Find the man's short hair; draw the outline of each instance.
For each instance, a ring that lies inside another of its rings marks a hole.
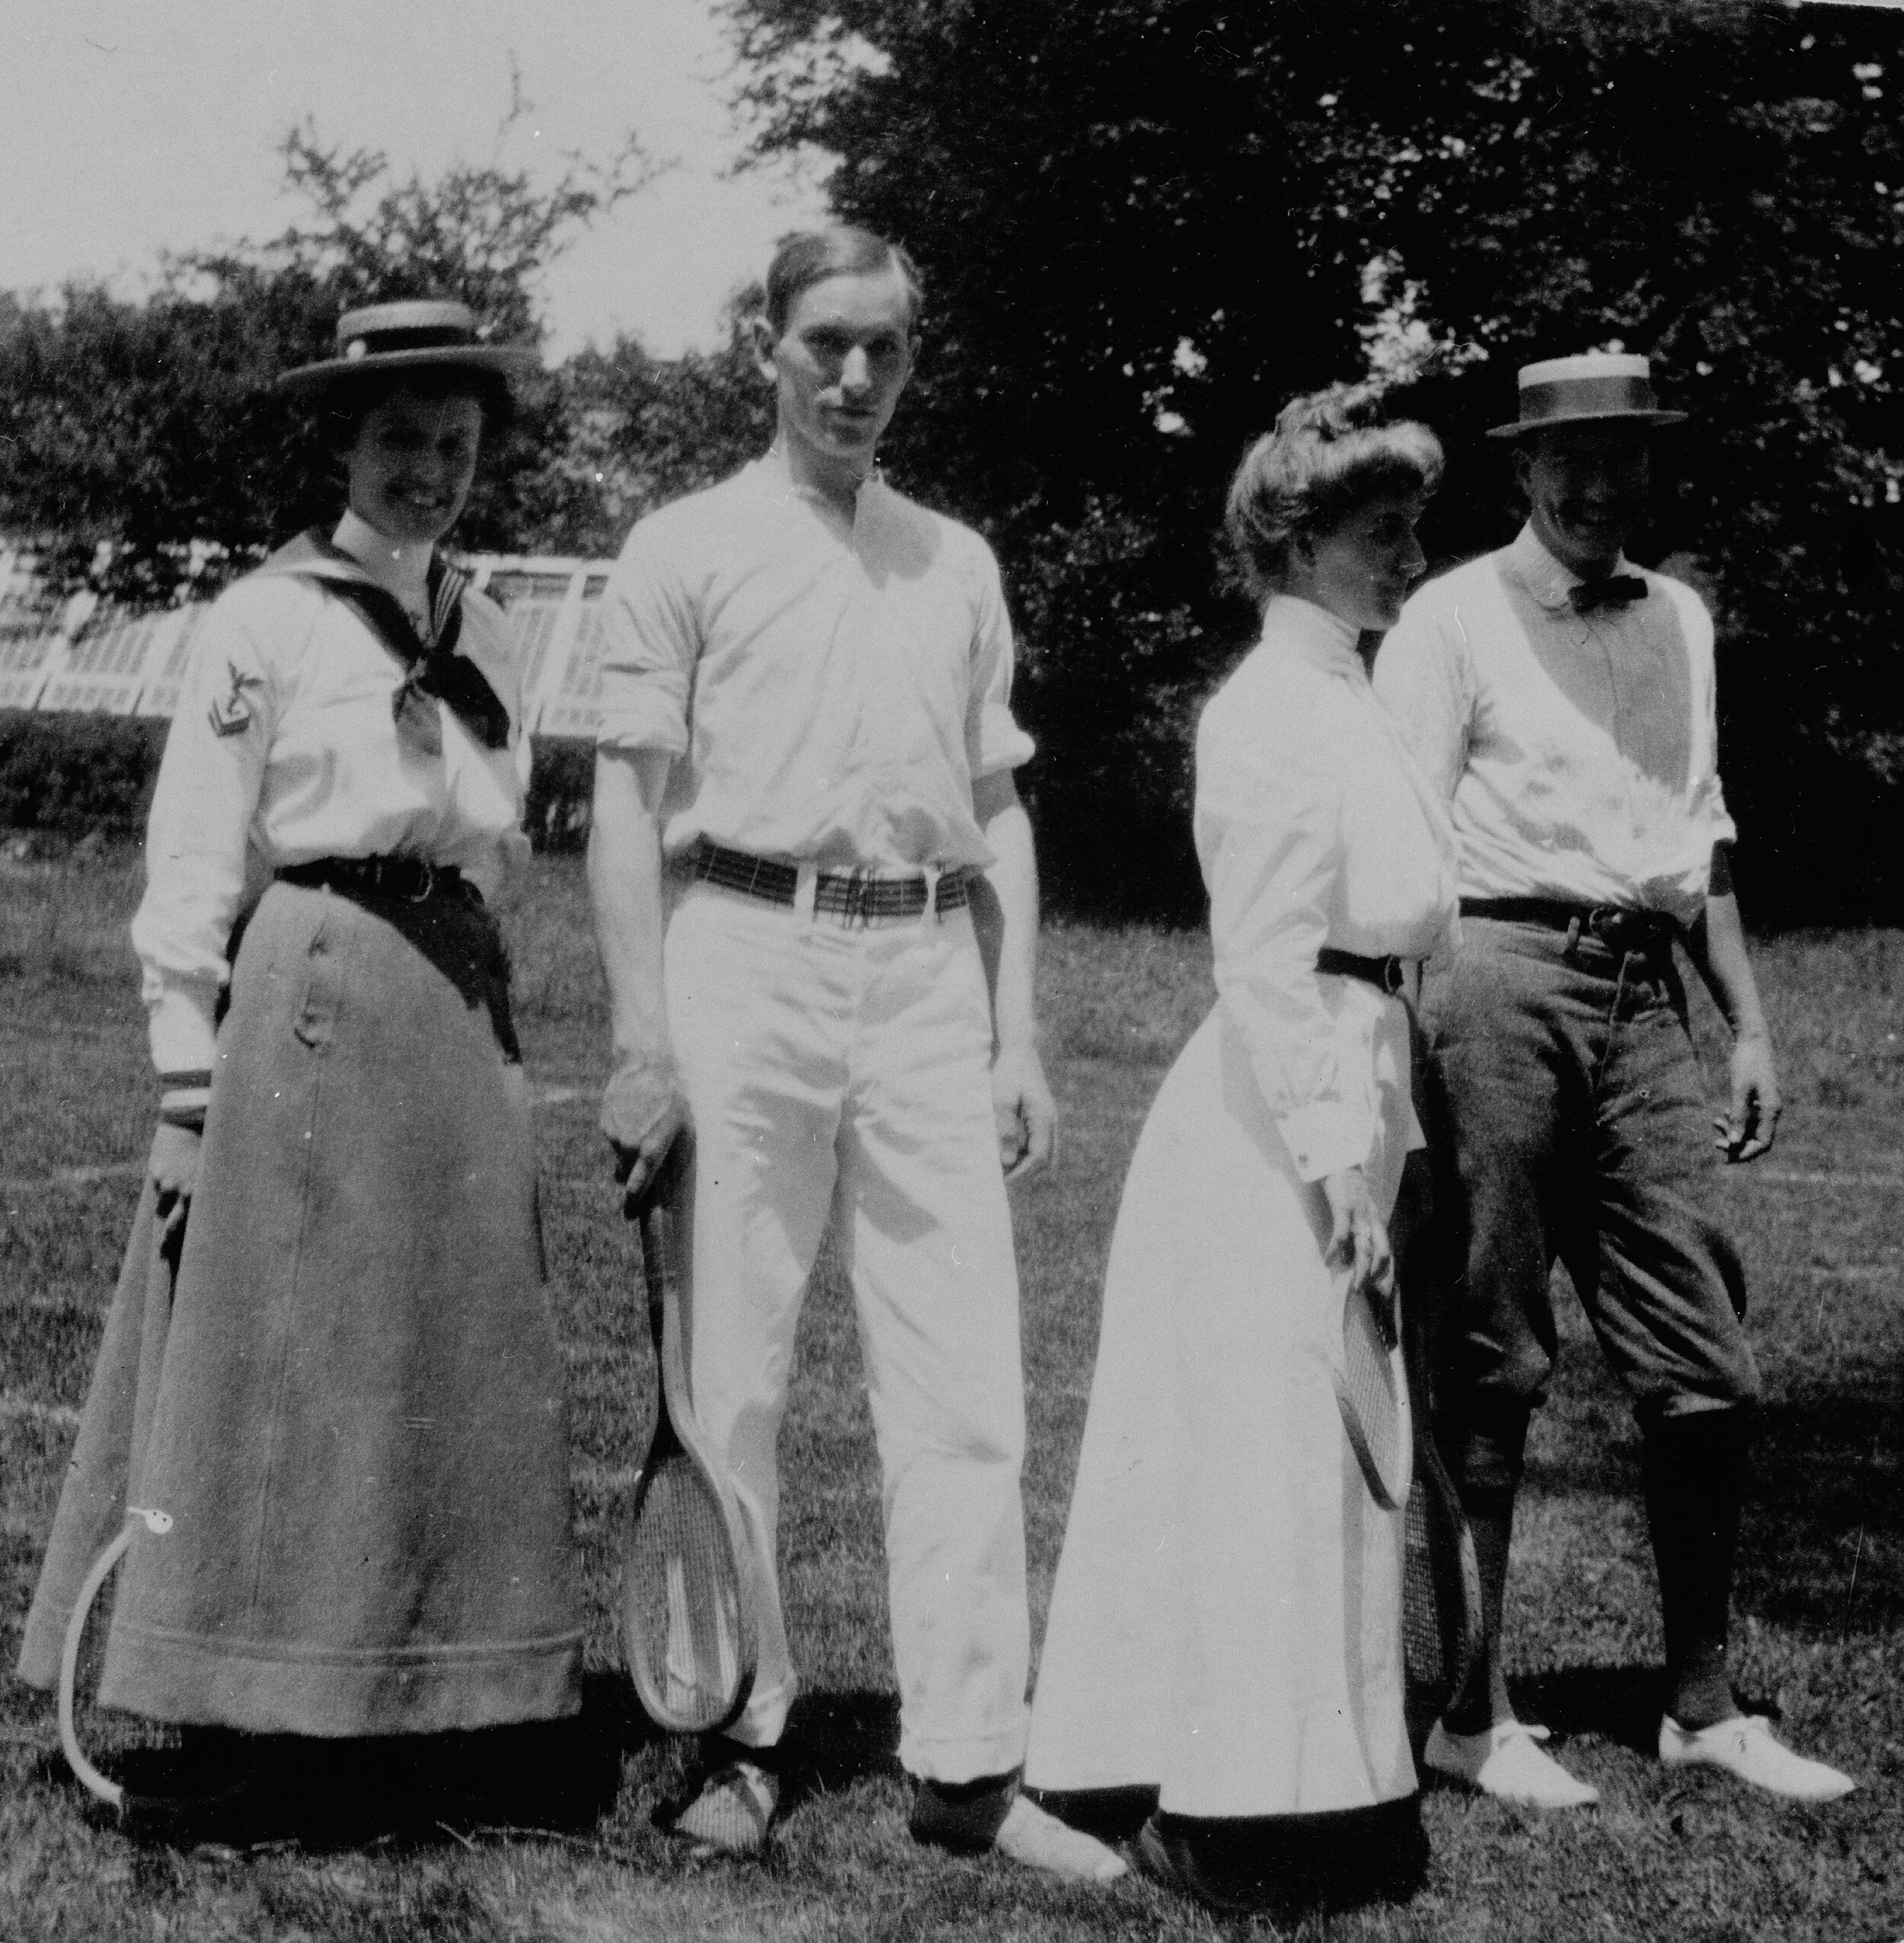
[[[1281,586],[1288,571],[1290,550],[1299,536],[1327,532],[1370,498],[1391,491],[1432,493],[1439,483],[1443,465],[1442,446],[1432,430],[1416,421],[1383,422],[1378,389],[1371,385],[1338,385],[1294,399],[1279,412],[1274,430],[1257,439],[1247,452],[1230,484],[1225,508],[1225,529],[1237,571],[1251,596],[1259,601]]]
[[[791,235],[781,244],[769,267],[765,280],[765,315],[775,339],[783,334],[799,297],[812,286],[836,275],[877,275],[896,268],[903,280],[909,300],[909,329],[917,328],[923,300],[923,281],[916,265],[903,247],[861,226],[841,225]]]

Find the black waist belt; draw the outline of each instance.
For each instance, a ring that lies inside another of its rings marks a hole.
[[[923,874],[896,877],[823,871],[815,880],[815,912],[851,924],[918,918],[926,912],[928,879]],[[787,907],[794,905],[799,877],[797,865],[726,848],[703,841],[680,866],[695,880]],[[939,876],[934,895],[934,909],[938,914],[964,907],[969,901],[967,874],[961,869]]]
[[[1572,938],[1589,935],[1615,951],[1642,951],[1669,946],[1679,928],[1676,920],[1664,912],[1612,906],[1586,906],[1560,900],[1532,897],[1462,899],[1459,908],[1462,916],[1536,925],[1567,932]]]
[[[1404,991],[1407,967],[1411,961],[1395,956],[1367,957],[1325,945],[1317,953],[1316,969],[1319,973],[1357,978],[1372,984],[1385,993],[1394,995]]]
[[[481,894],[456,866],[433,864],[428,859],[407,855],[377,855],[364,858],[324,858],[281,868],[276,874],[280,880],[303,887],[330,887],[350,895],[384,896],[417,903],[446,896],[481,906]]]

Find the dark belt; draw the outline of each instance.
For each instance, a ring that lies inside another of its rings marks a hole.
[[[448,896],[481,906],[481,892],[454,865],[437,864],[422,858],[400,855],[352,858],[329,857],[283,868],[276,874],[280,880],[303,887],[331,887],[349,895],[382,896],[420,903],[434,897]]]
[[[921,917],[926,910],[928,879],[923,874],[897,877],[822,871],[815,880],[815,912],[850,924]],[[799,873],[797,865],[727,848],[703,840],[680,866],[695,880],[778,905],[791,907],[795,903]],[[967,874],[961,870],[947,872],[938,879],[933,908],[939,914],[964,907],[969,901]]]
[[[1586,906],[1561,900],[1532,897],[1462,899],[1459,909],[1463,916],[1537,925],[1569,933],[1570,941],[1588,935],[1616,952],[1645,952],[1669,946],[1679,929],[1676,921],[1665,912],[1613,906]]]
[[[1318,952],[1316,969],[1320,974],[1354,977],[1373,985],[1385,993],[1394,996],[1404,991],[1406,970],[1411,961],[1396,956],[1368,957],[1326,945]]]

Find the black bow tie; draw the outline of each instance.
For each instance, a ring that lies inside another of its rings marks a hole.
[[[1570,591],[1570,601],[1578,613],[1586,614],[1603,605],[1624,605],[1646,598],[1647,590],[1645,580],[1635,576],[1608,576],[1580,582]]]

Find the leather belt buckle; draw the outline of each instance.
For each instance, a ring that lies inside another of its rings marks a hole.
[[[1653,950],[1666,934],[1666,925],[1660,914],[1621,906],[1596,906],[1586,914],[1585,928],[1610,951],[1620,954],[1648,953]]]

